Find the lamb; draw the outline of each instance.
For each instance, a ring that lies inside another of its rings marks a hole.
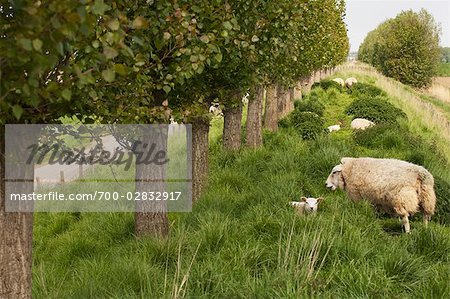
[[[360,130],[364,130],[376,124],[371,121],[366,119],[360,118],[355,118],[351,123],[351,128],[354,129]]]
[[[345,87],[345,83],[343,79],[341,78],[336,78],[331,81],[333,81],[339,84],[343,87]]]
[[[423,221],[426,226],[435,210],[436,198],[434,190],[434,178],[425,168],[404,161],[393,159],[359,158],[346,158],[341,158],[341,164],[335,166],[326,181],[326,187],[334,191],[338,188],[344,190],[349,198],[355,201],[363,199],[369,200],[372,204],[381,210],[402,217],[402,222],[406,233],[410,233],[410,227],[408,217],[419,211],[423,212]]]
[[[301,197],[302,202],[290,202],[290,205],[294,207],[296,210],[297,214],[301,215],[305,213],[305,211],[308,213],[315,213],[317,212],[319,203],[324,199],[323,197],[315,198],[309,197],[311,198]]]
[[[333,125],[331,126],[330,126],[327,128],[329,132],[338,131],[341,129],[340,125]]]
[[[345,85],[347,88],[351,88],[353,85],[354,84],[358,83],[357,79],[353,77],[351,77],[345,80]]]

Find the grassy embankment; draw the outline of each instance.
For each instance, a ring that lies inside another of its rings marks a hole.
[[[441,63],[439,66],[438,70],[438,74],[437,75],[441,77],[450,77],[450,63]]]
[[[35,228],[33,282],[34,298],[298,298],[319,296],[329,298],[380,297],[449,298],[450,291],[450,227],[433,221],[426,229],[418,219],[412,220],[412,234],[401,234],[400,222],[376,214],[367,202],[352,203],[342,192],[331,193],[325,189],[324,182],[330,170],[344,156],[365,156],[388,157],[421,161],[441,182],[445,188],[439,194],[444,194],[450,179],[444,156],[449,157],[450,146],[445,144],[446,136],[439,136],[440,119],[430,117],[422,105],[411,100],[405,91],[396,89],[395,84],[368,73],[346,71],[335,75],[343,77],[351,74],[364,81],[382,85],[391,96],[391,101],[407,113],[409,119],[400,121],[398,130],[384,132],[362,145],[349,128],[351,117],[345,114],[345,108],[354,100],[350,95],[333,90],[315,90],[316,94],[326,108],[323,118],[326,126],[342,121],[344,130],[309,141],[303,141],[292,127],[264,136],[265,146],[257,150],[243,150],[235,154],[222,151],[218,136],[220,120],[212,123],[211,170],[209,188],[191,213],[171,215],[171,236],[166,240],[146,239],[137,242],[132,234],[134,222],[132,213],[37,214]],[[297,217],[287,203],[302,196],[320,196],[326,197],[317,216]],[[444,215],[439,220],[448,224]]]

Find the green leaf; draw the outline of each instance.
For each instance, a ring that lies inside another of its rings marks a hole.
[[[108,82],[113,82],[115,79],[115,72],[112,70],[109,69],[102,71],[102,73],[101,73],[104,80]]]
[[[61,96],[65,99],[69,101],[71,99],[71,95],[72,95],[70,90],[68,89],[64,89],[61,94]]]
[[[112,59],[113,59],[118,56],[118,51],[115,49],[111,47],[107,46],[105,46],[103,50],[103,54],[104,54],[107,60]]]
[[[209,43],[209,41],[210,41],[208,36],[206,35],[202,35],[200,38],[201,41],[205,43]]]
[[[214,56],[214,57],[216,61],[220,63],[222,61],[223,57],[221,53],[219,53]]]
[[[166,84],[163,88],[163,89],[167,94],[171,91],[171,87],[167,85]]]
[[[37,38],[32,41],[33,48],[35,49],[35,50],[40,52],[42,50],[43,42],[38,38]]]
[[[114,71],[118,74],[122,76],[125,76],[127,73],[125,66],[122,64],[115,64],[114,69]]]
[[[23,38],[19,38],[18,41],[21,47],[26,50],[29,51],[33,50],[32,49],[32,43],[30,39]]]
[[[24,112],[22,107],[18,105],[14,105],[12,108],[12,112],[15,118],[18,120],[20,119],[23,113]]]
[[[116,31],[120,28],[120,24],[118,20],[116,19],[112,19],[114,20],[110,20],[107,24],[107,25],[111,30]]]
[[[104,0],[95,0],[95,2],[93,6],[92,7],[92,12],[97,15],[103,15],[105,12],[106,11],[110,9],[110,6],[106,5],[104,2]]]
[[[228,21],[224,21],[226,22],[223,22],[223,27],[228,30],[232,30],[233,28],[232,24]]]

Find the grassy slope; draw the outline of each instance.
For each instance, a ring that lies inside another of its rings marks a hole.
[[[150,240],[136,241],[132,235],[134,222],[132,213],[40,214],[36,215],[33,279],[34,298],[126,297],[149,298],[171,297],[220,298],[294,298],[315,296],[339,298],[364,297],[386,297],[445,298],[450,296],[450,228],[433,223],[426,230],[419,221],[412,221],[412,235],[399,234],[401,227],[396,219],[381,219],[366,202],[352,203],[341,192],[331,193],[324,189],[324,181],[330,170],[342,156],[372,156],[406,158],[413,154],[410,148],[397,143],[379,148],[367,148],[356,145],[348,126],[350,119],[343,111],[352,99],[347,95],[330,91],[321,95],[326,105],[325,120],[327,126],[342,120],[346,128],[332,135],[308,142],[302,141],[293,130],[284,130],[276,134],[265,134],[265,146],[257,151],[243,150],[239,153],[224,153],[216,140],[219,131],[218,120],[212,132],[210,185],[207,192],[194,208],[192,213],[171,215],[172,223],[170,239],[164,241]],[[296,217],[287,203],[304,195],[327,197],[316,216]],[[438,159],[424,147],[426,166],[434,173],[441,174],[448,165],[439,165]],[[368,75],[364,80],[375,81]]]
[[[438,72],[438,76],[441,76],[446,77],[450,76],[450,63],[441,63],[439,66]]]

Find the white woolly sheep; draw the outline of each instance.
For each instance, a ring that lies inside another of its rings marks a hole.
[[[294,207],[297,213],[297,214],[301,215],[305,213],[305,212],[310,213],[315,213],[317,212],[319,203],[324,199],[323,197],[315,198],[311,198],[301,197],[302,202],[290,202],[290,205]]]
[[[329,132],[338,131],[341,129],[340,125],[333,125],[331,126],[330,126],[327,128]]]
[[[339,84],[343,87],[345,87],[345,83],[343,79],[341,78],[336,78],[331,81],[333,81]]]
[[[375,123],[369,120],[361,118],[355,118],[351,123],[351,128],[353,129],[360,130],[364,130],[374,125],[375,125]]]
[[[350,88],[354,85],[352,84],[358,83],[357,79],[353,77],[351,77],[345,80],[345,86],[348,88]]]
[[[408,217],[419,211],[423,212],[423,220],[426,226],[434,213],[435,209],[436,198],[434,190],[434,180],[432,175],[424,168],[404,161],[393,159],[359,158],[341,158],[341,164],[334,167],[326,181],[326,187],[334,191],[338,188],[344,190],[349,198],[355,201],[363,199],[369,200],[372,204],[381,210],[402,217],[402,222],[406,233],[410,233],[410,227]]]

